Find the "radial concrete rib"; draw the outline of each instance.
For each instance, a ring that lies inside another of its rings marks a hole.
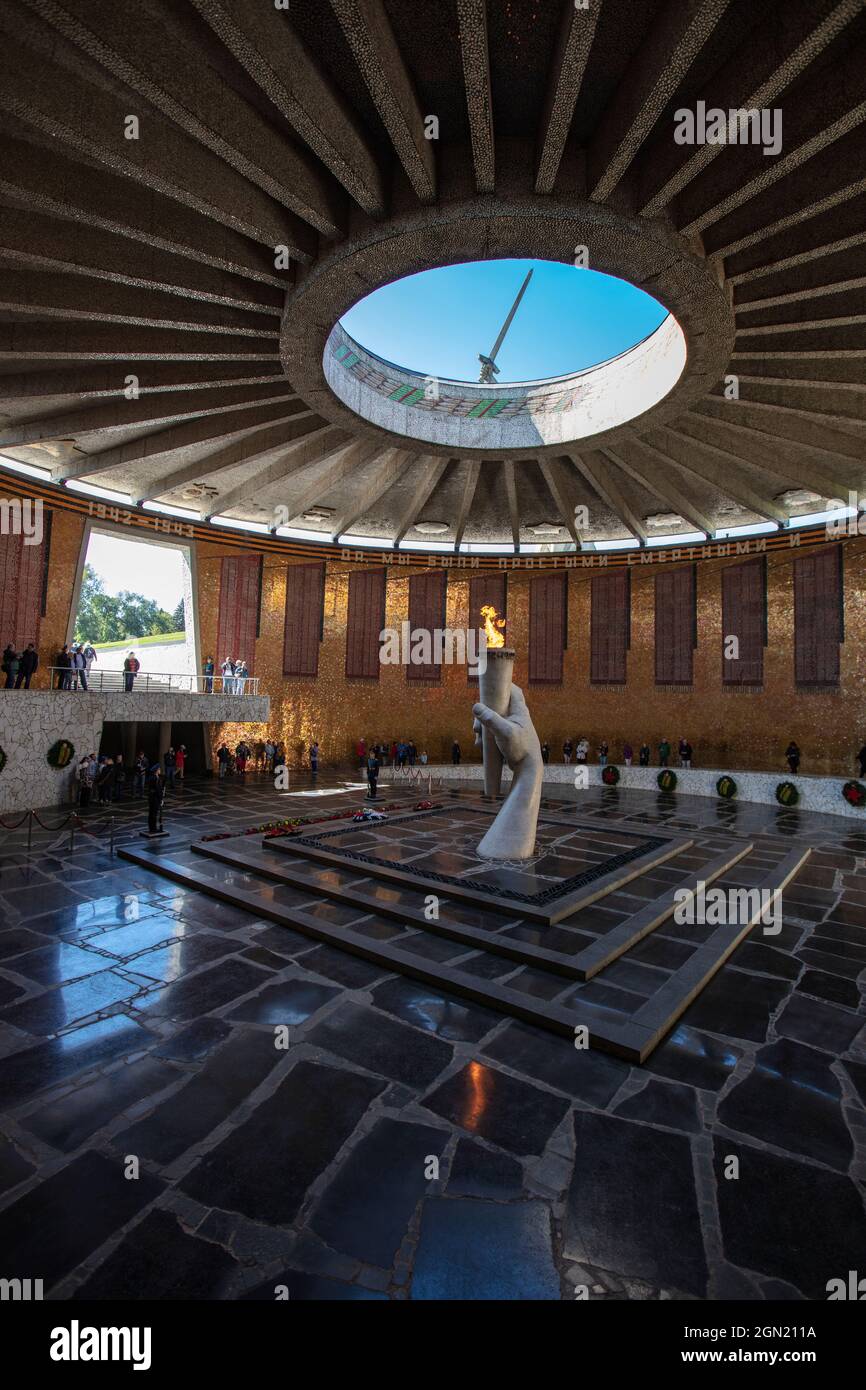
[[[698,530],[711,535],[714,529],[713,521],[676,485],[673,476],[672,461],[664,454],[639,440],[634,439],[618,446],[614,456],[618,465],[639,484],[666,504],[674,512],[681,516]],[[633,461],[635,454],[640,461],[639,465]]]
[[[783,388],[798,392],[806,390],[849,392],[866,395],[866,382],[837,379],[832,377],[811,379],[792,377],[780,377],[765,375],[755,375],[744,372],[737,372],[738,383],[763,388]],[[737,357],[755,362],[757,358],[744,354],[734,354],[731,360]],[[865,348],[860,355],[866,354]],[[750,400],[750,404],[758,404]]]
[[[612,450],[599,450],[583,454],[569,453],[571,460],[602,499],[618,517],[632,536],[644,544],[649,536],[646,527],[628,503],[615,476],[615,469],[621,465]]]
[[[769,418],[786,424],[802,421],[806,427],[817,426],[824,443],[832,445],[836,434],[851,434],[860,439],[866,426],[866,419],[840,416],[837,412],[821,412],[802,407],[795,407],[775,402],[758,401],[741,395],[734,401],[724,401],[746,416],[753,413],[759,416],[763,413]],[[851,453],[850,447],[838,451],[846,455]],[[711,396],[706,398],[707,402],[723,398]],[[825,385],[845,386],[840,383],[821,383]],[[860,458],[862,454],[858,450],[853,456]],[[782,431],[785,438],[792,437]],[[799,442],[809,443],[808,439]],[[741,384],[745,378],[740,377]]]
[[[520,520],[517,496],[515,465],[513,461],[507,459],[502,465],[512,536],[515,552],[519,551],[520,541]]]
[[[475,174],[476,190],[480,193],[493,193],[495,188],[495,147],[490,76],[486,0],[457,0],[457,9],[462,57],[464,83]]]
[[[466,460],[463,465],[466,473],[462,495],[455,523],[455,530],[454,549],[458,551],[470,516],[477,487],[481,466],[481,460]]]
[[[581,541],[575,525],[575,504],[573,484],[561,460],[538,458],[538,465],[553,500],[570,536],[579,551],[581,548]]]
[[[31,271],[56,272],[179,296],[193,301],[279,317],[284,305],[284,293],[275,287],[241,277],[227,275],[225,271],[150,247],[130,255],[129,239],[93,226],[78,225],[71,236],[68,221],[29,210],[0,207],[0,263]]]
[[[866,177],[839,188],[832,189],[823,198],[806,197],[793,212],[734,236],[732,241],[724,239],[731,234],[725,230],[724,225],[712,229],[705,240],[708,254],[715,258],[727,258],[789,230],[825,213],[833,210],[866,193]],[[720,243],[715,245],[715,238],[718,234]]]
[[[748,283],[804,265],[811,265],[816,261],[866,244],[866,227],[863,230],[832,242],[816,245],[799,252],[762,263],[739,273],[733,273],[726,276],[727,284],[734,286]],[[750,304],[756,304],[760,301],[749,301]]]
[[[235,92],[196,52],[190,50],[172,15],[172,7],[157,0],[136,0],[137,27],[131,40],[128,11],[113,0],[23,0],[36,13],[174,123],[248,180],[329,238],[345,230],[345,198],[342,191],[310,156],[267,122],[254,107]]]
[[[312,151],[365,211],[377,217],[385,212],[385,196],[381,171],[358,122],[315,63],[292,26],[291,16],[271,5],[249,4],[249,0],[191,0],[211,28]]]
[[[726,66],[713,79],[701,95],[708,109],[719,108],[729,110],[772,108],[777,99],[805,70],[862,10],[862,0],[843,0],[816,26],[814,0],[791,0],[786,9],[784,30],[781,40],[777,13],[771,12],[745,38]],[[677,165],[677,151],[671,148],[672,131],[648,152],[642,166],[648,193],[640,210],[643,216],[658,216],[727,146],[710,142],[693,147],[693,154]]]
[[[164,426],[182,420],[227,414],[231,411],[296,400],[284,376],[276,385],[253,386],[246,384],[236,387],[184,393],[164,393],[132,399],[121,399],[19,424],[0,425],[0,448],[96,433],[109,437],[116,432],[124,432],[141,425]]]
[[[124,397],[127,387],[125,370],[90,364],[85,369],[68,369],[21,370],[0,375],[0,400],[38,403],[44,397],[75,397],[83,404],[102,402]],[[274,361],[270,368],[230,363],[225,366],[163,363],[149,364],[147,371],[139,376],[137,389],[141,398],[159,395],[171,397],[176,393],[205,391],[215,387],[227,388],[287,382],[279,361]]]
[[[148,326],[124,329],[117,325],[57,320],[49,324],[33,320],[0,325],[0,361],[29,369],[31,363],[80,363],[115,362],[126,372],[143,362],[273,362],[276,348],[274,340],[208,333],[180,333]]]
[[[837,497],[847,484],[839,481],[814,462],[813,456],[805,459],[797,455],[794,448],[780,449],[778,441],[771,436],[735,423],[728,419],[717,418],[696,409],[678,418],[677,427],[685,431],[691,422],[700,422],[700,429],[705,432],[708,425],[715,427],[715,443],[726,444],[725,431],[740,440],[749,452],[748,461],[778,477],[819,492],[826,497]]]
[[[0,108],[65,148],[74,157],[92,159],[152,190],[160,192],[269,247],[285,245],[293,257],[308,261],[317,251],[317,233],[307,224],[227,166],[224,161],[151,109],[129,113],[130,102],[94,83],[70,82],[68,71],[15,40],[13,19],[6,17],[0,50]],[[123,138],[130,113],[139,120],[139,138]]]
[[[363,497],[354,507],[344,513],[332,525],[331,540],[336,540],[338,536],[347,532],[365,516],[379,500],[400,478],[416,456],[409,450],[390,449],[386,452],[373,478],[363,486]]]
[[[834,71],[832,83],[828,86],[824,72],[815,75],[806,87],[798,86],[796,99],[784,105],[784,139],[780,152],[774,157],[762,157],[759,164],[741,162],[697,177],[680,198],[677,208],[678,228],[683,235],[693,236],[767,190],[849,134],[866,120],[866,100],[854,100],[863,95],[862,73],[866,60],[866,45],[860,44]],[[816,116],[821,122],[820,129],[815,129]]]
[[[382,451],[377,441],[362,439],[327,452],[323,459],[317,461],[321,469],[313,480],[302,484],[275,504],[283,514],[286,524],[324,498],[329,491],[352,473],[380,455]]]
[[[126,466],[141,459],[161,458],[175,453],[179,450],[212,440],[228,442],[235,436],[248,435],[262,425],[288,421],[302,414],[310,414],[299,399],[295,398],[297,408],[293,410],[285,404],[257,408],[250,411],[235,411],[228,415],[190,420],[161,431],[154,432],[109,449],[97,451],[74,463],[63,467],[57,474],[57,479],[81,478],[119,466]]]
[[[814,428],[812,432],[825,442],[819,445],[814,439],[799,437],[792,433],[789,420],[776,413],[772,431],[766,413],[756,412],[756,423],[752,424],[743,418],[746,409],[738,410],[739,405],[748,406],[748,402],[729,402],[717,397],[710,396],[703,399],[695,408],[696,412],[717,420],[736,430],[743,430],[773,443],[786,451],[792,449],[807,453],[820,459],[828,459],[834,464],[851,459],[861,463],[865,460],[863,442],[840,432],[831,435],[826,427]],[[734,412],[738,417],[734,422],[728,418]]]
[[[133,499],[139,502],[147,498],[156,499],[166,495],[191,482],[204,480],[241,463],[254,464],[266,460],[297,440],[309,436],[318,426],[321,419],[309,410],[302,410],[289,421],[248,432],[239,440],[197,456],[195,460],[177,468],[165,475],[155,479]]]
[[[783,524],[788,520],[788,513],[774,503],[755,492],[742,468],[742,460],[703,439],[698,439],[679,433],[673,428],[663,427],[658,432],[670,457],[684,471],[709,484],[760,517]]]
[[[857,291],[866,287],[866,276],[855,276],[846,280],[824,283],[768,296],[745,300],[737,299],[734,305],[735,314],[739,316],[780,306],[800,303],[804,301]]]
[[[539,194],[552,194],[565,148],[602,5],[593,3],[586,8],[577,8],[571,0],[562,0],[562,15],[556,53],[550,72],[539,133],[535,190]]]
[[[283,449],[277,458],[257,473],[247,476],[241,484],[217,499],[212,500],[205,515],[221,514],[233,507],[255,500],[257,493],[289,478],[298,472],[314,464],[323,464],[342,455],[351,444],[351,438],[346,431],[327,425],[312,431]]]
[[[186,272],[188,264],[209,266],[284,289],[287,282],[286,274],[275,271],[273,254],[237,232],[160,193],[143,193],[139,185],[106,169],[78,163],[71,172],[70,160],[54,149],[40,148],[37,162],[31,145],[7,135],[3,137],[3,159],[0,165],[0,194],[18,206],[115,234],[127,250],[129,241],[141,242],[180,257],[178,273]]]
[[[833,317],[809,319],[750,327],[737,327],[736,340],[748,338],[772,336],[838,328],[848,328],[866,323],[866,313],[853,313]]]
[[[632,60],[617,90],[616,97],[606,110],[587,152],[587,180],[594,201],[604,201],[615,189],[685,77],[695,58],[711,36],[732,0],[667,0]]]
[[[398,47],[382,0],[330,0],[331,6],[342,27],[356,62],[411,185],[422,203],[434,202],[436,194],[434,142],[425,137],[425,121],[416,96],[411,79]]]
[[[214,332],[253,337],[279,338],[279,323],[271,314],[248,312],[151,290],[130,287],[102,281],[95,287],[83,276],[54,274],[0,268],[0,310],[11,315],[38,315],[44,318],[79,320],[167,328],[188,333]]]
[[[412,527],[441,479],[451,460],[437,456],[421,455],[416,459],[414,467],[417,472],[417,481],[409,502],[398,519],[393,545],[398,545]]]

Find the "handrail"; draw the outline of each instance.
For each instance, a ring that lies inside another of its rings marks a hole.
[[[165,673],[141,671],[134,673],[131,688],[134,693],[164,693],[169,692],[193,694],[258,695],[260,678],[248,676],[199,675],[191,673]],[[89,672],[74,668],[52,666],[47,667],[50,676],[52,689],[68,691],[82,689],[99,693],[127,691],[126,672],[116,670],[104,671],[93,669]],[[86,684],[79,685],[79,679],[82,675]]]

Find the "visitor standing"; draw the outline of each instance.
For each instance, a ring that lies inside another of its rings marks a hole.
[[[577,763],[584,763],[588,760],[589,746],[588,740],[584,737],[580,737],[582,738],[577,742],[575,750],[575,759]]]
[[[166,751],[163,758],[165,769],[165,777],[166,789],[171,788],[173,789],[175,784],[176,764],[176,753],[174,747],[170,746]]]
[[[144,795],[149,763],[143,751],[139,751],[134,766],[134,794],[136,797]]]
[[[111,758],[106,757],[101,762],[98,772],[96,782],[99,804],[111,804],[112,788],[114,780],[114,766]]]
[[[87,691],[88,687],[86,669],[86,663],[83,651],[80,645],[73,646],[71,661],[73,676],[72,685],[74,690],[80,688]]]
[[[80,809],[84,810],[89,807],[93,780],[93,769],[90,756],[86,754],[80,761],[78,773],[78,802]]]
[[[687,769],[691,767],[692,747],[686,739],[681,738],[679,744],[680,766]]]
[[[182,783],[184,779],[186,757],[187,755],[185,746],[181,745],[176,751],[175,758],[175,771],[176,781]]]
[[[356,753],[359,767],[363,769],[366,765],[367,752],[366,749],[366,742],[365,738],[360,738],[357,743],[356,748]]]
[[[374,752],[368,756],[367,766],[368,791],[367,795],[369,799],[376,799],[377,791],[377,781],[381,765],[379,759]]]
[[[625,767],[631,767],[633,760],[633,749],[630,743],[626,742],[623,746],[623,759]]]
[[[425,749],[420,754],[419,759],[421,766],[426,766],[428,762],[428,755]]]
[[[151,767],[148,783],[148,829],[150,834],[155,834],[162,831],[162,816],[165,793],[165,783],[160,765],[156,763]]]
[[[225,778],[228,771],[228,767],[231,755],[227,746],[224,742],[218,749],[217,753],[218,769],[218,775],[219,779]]]
[[[30,689],[30,681],[38,666],[38,654],[34,643],[30,643],[22,654],[20,660],[19,668],[15,683],[16,690],[22,686],[26,689]]]
[[[550,751],[549,744],[545,742],[541,746],[541,752],[543,763],[547,764],[549,763]]]
[[[599,763],[603,768],[607,763],[609,750],[609,746],[606,741],[602,741],[599,746]]]
[[[215,666],[213,656],[208,656],[203,665],[204,685],[205,693],[213,693],[214,676]]]
[[[666,737],[663,737],[658,746],[659,762],[661,767],[667,767],[671,752],[671,746]]]
[[[140,663],[136,657],[134,651],[130,651],[123,664],[124,680],[124,690],[128,693],[132,692],[135,678],[140,670]]]
[[[573,751],[573,744],[571,738],[564,740],[563,749],[563,763],[569,765],[571,762]]]
[[[124,764],[122,752],[116,756],[114,762],[114,797],[115,801],[124,799],[126,790],[126,770]]]
[[[650,746],[644,741],[641,745],[639,751],[639,765],[642,767],[648,767],[650,763],[651,751]]]
[[[228,657],[221,663],[222,685],[223,693],[231,694],[234,690],[234,686],[235,664],[233,659]]]
[[[96,651],[89,639],[86,639],[82,647],[82,650],[85,662],[85,673],[87,678],[89,678],[92,666],[98,661],[98,656]]]
[[[58,681],[57,688],[63,691],[67,691],[71,690],[71,655],[68,644],[64,644],[61,650],[57,655],[56,660],[56,665],[58,669]]]
[[[313,777],[317,776],[319,760],[319,745],[315,740],[310,747],[310,763],[311,773]]]
[[[460,763],[461,753],[459,742],[455,739],[452,744],[451,756],[452,764],[456,766]]]
[[[857,755],[857,760],[859,763],[859,773],[860,777],[866,777],[866,743],[864,743]]]
[[[241,695],[244,693],[246,681],[248,676],[248,670],[245,660],[241,659],[237,663],[235,669],[235,693]]]
[[[2,661],[2,671],[5,675],[5,688],[10,689],[14,688],[19,669],[20,661],[19,655],[12,646],[8,643],[3,652]]]
[[[785,756],[788,762],[789,767],[791,774],[797,774],[801,758],[801,754],[798,745],[792,740],[789,744],[786,750]]]

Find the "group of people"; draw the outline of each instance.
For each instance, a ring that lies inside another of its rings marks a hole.
[[[365,769],[368,765],[368,759],[373,755],[378,761],[380,767],[387,764],[395,768],[413,767],[417,764],[426,765],[428,761],[427,751],[419,751],[414,741],[402,739],[388,741],[382,740],[372,743],[364,737],[357,741],[356,750],[359,768]]]
[[[220,665],[220,671],[222,679],[222,692],[230,694],[243,694],[250,676],[246,661],[227,657]],[[203,670],[205,693],[214,693],[215,664],[213,656],[208,656],[203,664]]]
[[[159,772],[163,788],[169,786],[173,788],[184,780],[187,754],[185,744],[177,748],[170,746],[163,755],[162,763],[152,763],[143,750],[139,751],[131,769],[127,770],[122,753],[115,756],[88,754],[80,759],[77,772],[78,806],[84,810],[95,801],[102,806],[126,798],[127,792],[134,797],[144,796],[155,770]]]
[[[81,690],[87,691],[89,687],[89,679],[92,667],[98,660],[97,652],[89,641],[79,643],[65,644],[55,657],[56,677],[56,689],[64,691]],[[123,662],[123,690],[128,693],[133,690],[135,679],[141,668],[141,663],[131,649]]]
[[[11,643],[7,643],[2,655],[2,663],[0,669],[5,677],[5,689],[30,688],[31,679],[38,666],[38,654],[34,643],[29,643],[22,652],[18,653]]]
[[[573,760],[578,764],[586,764],[590,758],[590,743],[584,736],[574,741],[567,737],[562,747],[562,762],[569,765]],[[668,737],[662,737],[656,749],[659,766],[664,768],[670,765],[673,749]],[[693,755],[692,744],[683,736],[678,743],[679,767],[690,769]],[[650,745],[645,740],[638,749],[638,765],[645,768],[651,764],[652,752]],[[597,754],[599,766],[606,766],[611,750],[607,741],[602,740],[598,745]],[[622,762],[627,767],[632,767],[634,760],[634,748],[627,740],[622,747]],[[546,742],[541,745],[542,760],[547,764],[550,760],[550,746]]]
[[[261,771],[274,776],[285,764],[285,749],[282,743],[276,743],[269,739],[257,742],[253,750],[242,738],[233,751],[224,741],[217,750],[218,778],[221,780],[234,775],[244,777],[250,771]]]

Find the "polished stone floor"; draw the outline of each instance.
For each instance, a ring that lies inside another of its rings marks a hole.
[[[866,1237],[866,1009],[866,825],[810,813],[600,789],[579,795],[581,816],[611,830],[675,830],[702,839],[745,836],[769,859],[804,842],[814,853],[785,895],[782,932],[771,938],[751,934],[642,1067],[590,1050],[403,976],[110,856],[105,839],[41,833],[28,856],[21,832],[0,841],[0,1239],[5,1277],[42,1278],[52,1298],[273,1299],[284,1285],[293,1299],[571,1299],[585,1285],[590,1299],[824,1299],[827,1281],[862,1266]],[[267,784],[192,783],[169,799],[165,850],[181,854],[203,834],[242,830],[281,815],[322,813],[360,800],[343,778],[277,795]],[[641,944],[644,957],[618,985],[627,993],[672,941],[664,933]],[[115,806],[118,845],[140,844],[141,805]],[[318,910],[337,923],[348,909],[322,898]]]

